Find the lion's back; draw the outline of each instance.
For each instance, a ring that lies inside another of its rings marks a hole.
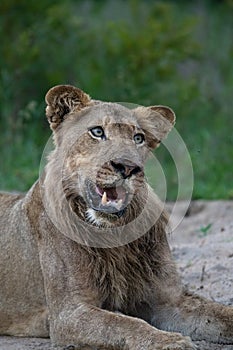
[[[23,198],[24,196],[24,194],[20,193],[1,192],[0,193],[0,216],[2,212],[3,215],[2,209],[10,209],[15,203],[17,201]]]
[[[38,322],[38,330],[35,330],[34,335],[46,335],[45,326],[45,298],[43,288],[43,280],[39,260],[37,244],[33,236],[33,232],[24,207],[25,195],[16,193],[14,194],[2,192],[0,194],[0,333],[5,334],[26,335],[34,332],[28,330],[29,326],[26,321],[31,319],[31,323]]]

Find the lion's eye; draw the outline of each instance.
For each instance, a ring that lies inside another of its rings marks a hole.
[[[90,129],[89,128],[89,133],[95,138],[106,139],[104,131],[102,127],[99,126],[95,126],[97,127],[94,127]]]
[[[134,137],[134,142],[137,144],[142,144],[145,140],[145,138],[143,134],[139,133],[137,134],[135,134]]]

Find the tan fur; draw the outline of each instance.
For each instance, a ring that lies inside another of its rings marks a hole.
[[[0,333],[8,335],[50,337],[53,343],[61,345],[74,344],[77,348],[87,346],[97,349],[162,350],[168,349],[189,350],[194,348],[189,337],[195,340],[203,339],[214,342],[233,344],[233,309],[188,293],[182,286],[171,255],[166,236],[167,217],[160,202],[145,181],[143,167],[149,150],[156,147],[170,130],[175,121],[173,110],[163,106],[141,107],[131,110],[117,104],[91,100],[89,96],[77,88],[69,86],[57,86],[49,91],[46,96],[47,107],[46,113],[54,134],[55,150],[50,154],[47,166],[41,177],[26,195],[0,194],[0,245]],[[96,137],[92,130],[99,125],[105,130],[102,138]],[[139,133],[145,136],[144,143],[135,144],[134,136]],[[108,213],[107,198],[111,207],[122,208]],[[101,205],[101,196],[105,190],[105,195]]]

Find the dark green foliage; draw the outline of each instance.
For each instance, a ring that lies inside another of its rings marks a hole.
[[[1,150],[0,187],[4,189],[27,190],[38,175],[39,161],[47,138],[50,134],[44,115],[44,95],[52,85],[67,83],[77,85],[97,99],[137,103],[146,105],[163,104],[171,106],[177,113],[177,129],[186,143],[192,158],[195,177],[194,198],[229,198],[233,196],[232,173],[233,148],[232,143],[232,88],[233,84],[232,47],[232,3],[228,1],[217,2],[153,1],[93,1],[58,0],[34,2],[10,0],[2,0],[0,4],[0,40],[1,44],[0,67],[0,141]],[[164,168],[168,184],[168,198],[176,198],[176,179],[175,166],[171,164],[169,155],[162,148],[156,152]]]

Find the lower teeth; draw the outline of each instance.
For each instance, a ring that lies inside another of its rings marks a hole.
[[[104,206],[112,206],[119,210],[121,208],[123,201],[122,199],[116,200],[110,201],[112,200],[108,200],[107,195],[107,194],[105,191],[102,196],[101,203]]]

